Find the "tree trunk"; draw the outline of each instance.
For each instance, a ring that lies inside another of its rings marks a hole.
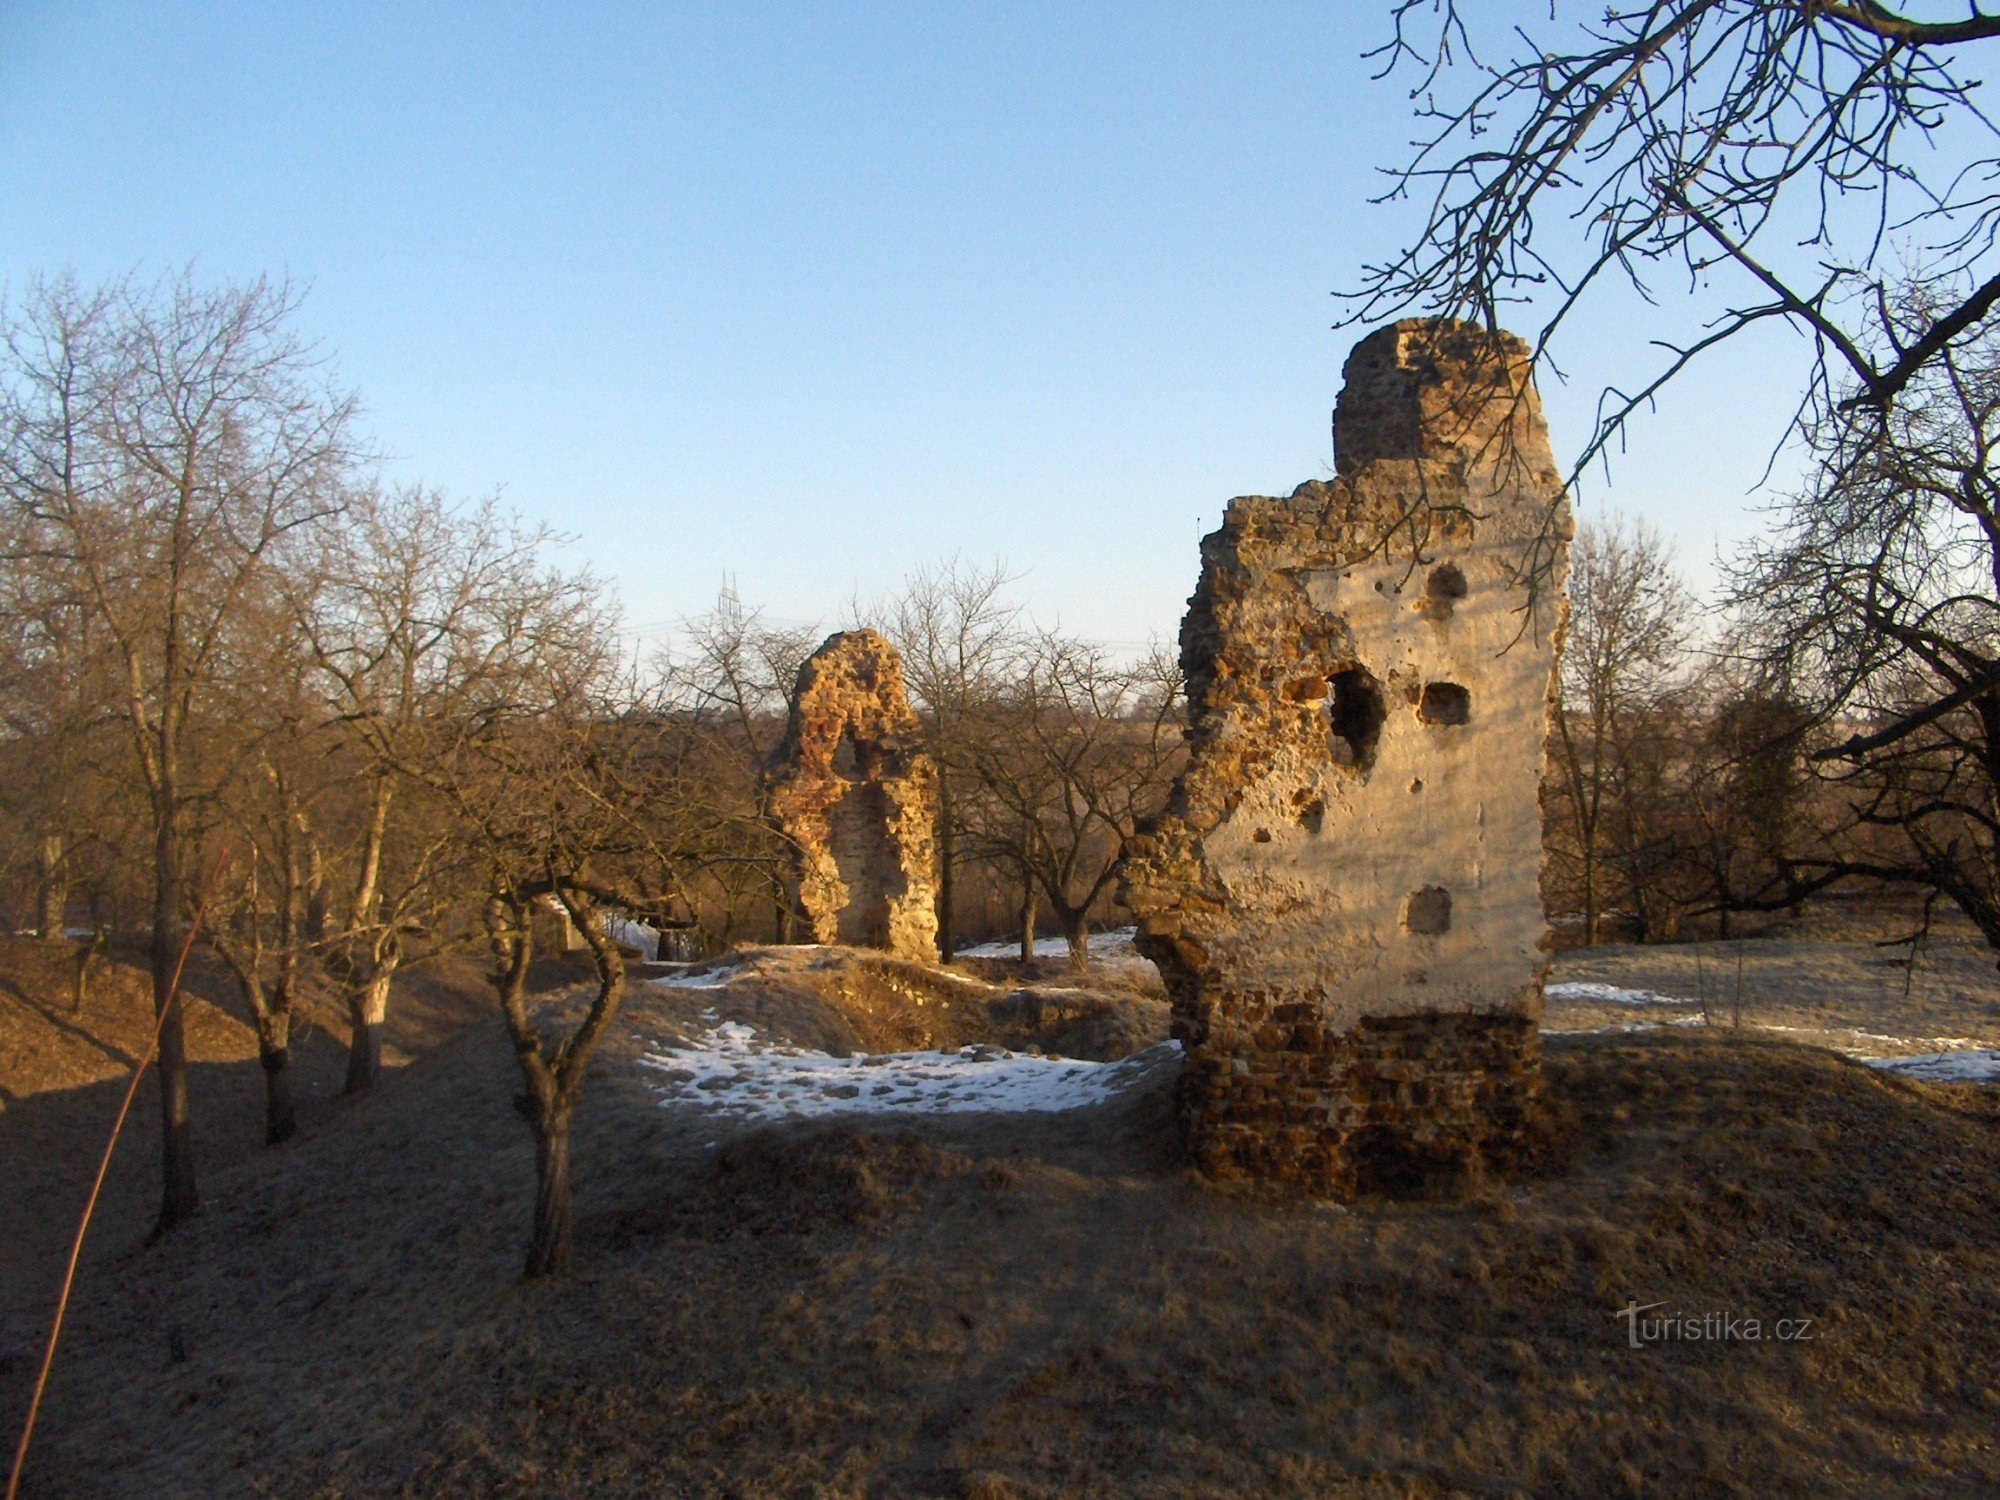
[[[152,1236],[159,1237],[193,1214],[199,1206],[188,1107],[185,1039],[182,1007],[175,981],[182,933],[180,850],[176,817],[165,811],[156,819],[155,882],[150,958],[156,1018],[159,1022],[158,1070],[162,1111],[162,1205]]]
[[[569,1120],[566,1113],[545,1117],[538,1112],[531,1118],[536,1135],[538,1184],[532,1238],[524,1273],[528,1279],[565,1274],[570,1267],[573,1218],[569,1174]]]
[[[69,891],[65,875],[64,842],[60,832],[45,832],[40,841],[37,858],[37,934],[43,941],[60,942],[65,938],[65,921]]]
[[[1068,947],[1069,961],[1072,968],[1079,973],[1087,971],[1089,965],[1087,908],[1072,910],[1056,907],[1056,914]]]
[[[356,1096],[373,1089],[379,1080],[383,1029],[394,968],[389,966],[377,971],[357,996],[350,994],[351,1033],[349,1063],[343,1093]]]
[[[82,1016],[88,997],[90,968],[103,943],[103,933],[101,925],[94,925],[91,935],[77,950],[75,967],[72,978],[71,1016]]]
[[[298,1132],[289,1068],[289,1013],[276,1013],[263,1018],[259,1025],[260,1060],[265,1078],[266,1110],[266,1145],[277,1145],[293,1137]]]
[[[303,934],[306,942],[317,945],[323,941],[327,934],[330,917],[323,858],[317,840],[307,836],[307,866],[304,884],[306,895]]]
[[[955,950],[955,936],[953,920],[955,889],[954,833],[952,811],[952,796],[948,771],[941,760],[938,765],[938,821],[939,887],[937,901],[937,940],[941,960],[949,962]]]
[[[779,946],[790,945],[797,941],[795,903],[787,876],[781,872],[773,878],[773,894],[775,941]],[[699,918],[699,909],[690,903],[691,914]]]
[[[1031,962],[1035,956],[1034,947],[1038,913],[1038,889],[1032,877],[1024,877],[1020,913],[1020,961],[1025,964]]]

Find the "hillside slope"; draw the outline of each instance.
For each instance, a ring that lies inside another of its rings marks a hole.
[[[30,1494],[1266,1494],[1979,1494],[2000,1485],[2000,1390],[1989,1353],[2000,1336],[2000,1253],[1994,1232],[2000,1144],[1990,1092],[1909,1083],[1782,1040],[1669,1032],[1557,1040],[1547,1065],[1570,1156],[1545,1179],[1349,1209],[1258,1201],[1205,1188],[1177,1160],[1165,1069],[1106,1103],[1061,1115],[910,1115],[752,1128],[658,1093],[641,1056],[722,1010],[714,992],[653,986],[634,993],[630,1024],[605,1048],[578,1124],[579,1272],[558,1284],[518,1284],[533,1165],[504,1043],[484,1027],[450,1038],[332,1128],[216,1174],[205,1213],[163,1245],[106,1259],[84,1291],[32,1464]],[[1631,1345],[1624,1308],[1659,1302],[1684,1334]],[[1736,1337],[1685,1337],[1705,1313],[1733,1317]],[[1803,1339],[1772,1338],[1779,1318],[1811,1320]]]

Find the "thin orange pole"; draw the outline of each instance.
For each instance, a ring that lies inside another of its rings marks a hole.
[[[156,1051],[166,1016],[177,998],[181,977],[209,898],[229,852],[226,845],[221,849],[198,901],[171,978],[166,1003],[160,1008],[150,1044],[137,1062],[112,1127],[70,1249],[50,1333],[38,1371],[28,1412],[17,1444],[4,1500],[16,1500],[29,1446],[61,1332],[84,1240],[121,1132],[144,1073]]]

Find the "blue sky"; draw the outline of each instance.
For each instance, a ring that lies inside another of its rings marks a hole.
[[[1232,494],[1281,492],[1329,470],[1328,417],[1351,332],[1334,331],[1334,292],[1409,229],[1408,212],[1368,203],[1412,132],[1405,88],[1371,81],[1362,52],[1382,39],[1384,5],[1341,0],[1292,5],[484,5],[106,4],[0,0],[0,278],[71,269],[87,280],[189,262],[216,279],[285,272],[312,287],[301,320],[363,397],[394,472],[470,496],[501,489],[516,508],[576,535],[574,552],[617,581],[633,626],[652,633],[711,602],[726,575],[776,619],[840,624],[845,605],[946,554],[1009,562],[1036,617],[1121,646],[1172,635],[1197,568],[1196,543]],[[1785,415],[1796,353],[1781,336],[1682,386],[1583,504],[1646,512],[1674,535],[1697,580],[1715,549],[1755,528],[1743,500]],[[1544,387],[1559,456],[1584,441],[1597,390],[1644,328],[1632,307],[1605,310],[1573,351],[1571,384]]]

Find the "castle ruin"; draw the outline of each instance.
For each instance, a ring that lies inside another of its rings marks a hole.
[[[900,658],[888,641],[872,629],[835,633],[805,662],[798,677],[786,733],[766,772],[766,815],[792,847],[793,907],[814,942],[878,948],[903,958],[927,962],[936,960],[938,875],[934,839],[938,792],[936,768],[920,746],[921,725],[905,699]]]
[[[1202,572],[1181,631],[1190,707],[1190,760],[1164,813],[1127,847],[1122,897],[1139,918],[1139,947],[1164,973],[1187,1058],[1180,1086],[1182,1119],[1197,1162],[1211,1174],[1266,1178],[1337,1196],[1479,1169],[1515,1153],[1536,1135],[1544,939],[1540,789],[1571,523],[1522,342],[1444,320],[1405,320],[1365,338],[1349,355],[1336,414],[1336,477],[1301,485],[1289,498],[1239,497],[1202,545]]]

